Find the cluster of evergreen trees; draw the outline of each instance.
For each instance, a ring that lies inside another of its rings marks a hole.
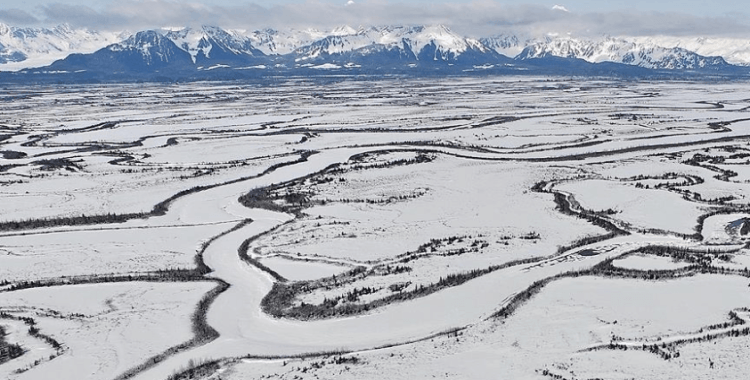
[[[165,269],[156,271],[127,274],[91,275],[63,277],[53,279],[43,280],[21,281],[13,283],[4,291],[13,291],[32,288],[49,287],[67,285],[101,283],[128,282],[140,281],[157,282],[162,282],[201,281],[205,280],[202,273],[193,269]]]
[[[3,326],[0,326],[0,365],[8,361],[19,357],[24,354],[24,350],[20,345],[8,343],[5,339],[5,337],[7,334]]]
[[[487,241],[482,239],[483,235],[480,234],[476,237],[470,235],[456,236],[451,236],[446,238],[436,239],[431,239],[430,241],[419,246],[416,250],[397,255],[396,257],[401,263],[405,263],[425,257],[432,256],[440,256],[447,257],[460,255],[471,252],[477,253],[491,245]],[[519,237],[522,239],[538,239],[539,235],[533,232]],[[453,248],[448,248],[457,243],[464,243],[466,240],[470,240],[470,244],[467,244],[463,247]]]
[[[622,343],[613,341],[606,345],[598,346],[590,350],[600,350],[604,349],[615,350],[626,350],[631,349],[636,350],[640,350],[652,353],[660,357],[665,360],[670,360],[673,358],[678,358],[680,354],[677,348],[682,345],[693,343],[707,342],[722,338],[746,336],[750,335],[750,327],[744,327],[716,333],[712,333],[709,331],[702,335],[692,337],[683,339],[675,340],[669,343],[664,342],[646,343],[639,345],[629,345]]]
[[[712,156],[700,153],[697,153],[683,163],[693,166],[702,167],[718,173],[714,178],[726,182],[728,182],[730,178],[736,177],[738,173],[734,171],[721,168],[715,165],[724,163],[726,158],[723,156]],[[728,158],[746,157],[744,155],[740,156],[735,155]]]
[[[30,317],[19,316],[5,312],[0,312],[0,319],[6,319],[20,321],[28,326],[28,334],[33,337],[42,340],[55,349],[56,353],[49,357],[49,360],[53,359],[61,354],[65,349],[62,344],[50,336],[42,333],[36,325],[36,321]],[[14,344],[9,344],[3,339],[5,335],[4,329],[0,325],[0,364],[7,361],[23,355],[25,352],[22,347]],[[41,363],[45,359],[38,359],[28,367],[16,371],[16,373],[21,373]]]
[[[348,171],[358,171],[370,169],[380,169],[387,168],[432,162],[436,157],[435,155],[425,152],[417,152],[415,158],[411,159],[400,159],[382,162],[367,162],[367,159],[382,154],[389,153],[389,151],[382,151],[384,152],[372,153],[365,153],[353,156],[350,161],[356,162],[353,164],[348,165],[345,167],[340,167],[329,171],[329,174],[342,174]]]
[[[352,277],[365,275],[369,272],[363,267],[359,269],[355,268],[356,273],[347,278],[347,276],[335,276],[324,281],[288,283],[275,283],[271,291],[263,298],[261,305],[264,311],[273,316],[303,320],[320,319],[361,314],[374,309],[396,302],[401,302],[428,295],[449,287],[457,286],[478,277],[509,267],[539,262],[545,258],[531,258],[513,261],[500,265],[491,266],[487,268],[452,274],[439,278],[437,282],[430,284],[421,284],[408,291],[393,292],[386,296],[364,303],[343,303],[336,299],[328,299],[320,304],[313,304],[303,303],[295,306],[294,301],[298,295],[323,288],[324,284],[330,286],[334,278],[342,278],[341,284],[353,282]]]

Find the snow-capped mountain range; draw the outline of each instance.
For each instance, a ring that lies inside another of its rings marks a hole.
[[[220,56],[246,56],[250,57],[267,55],[253,46],[253,39],[237,31],[231,30],[226,30],[215,27],[205,26],[199,29],[186,28],[179,30],[170,30],[163,35],[175,44],[179,48],[189,53],[193,62],[198,63],[199,61],[206,60]]]
[[[22,28],[5,25],[0,22],[0,71],[12,70],[47,65],[58,59],[62,59],[72,53],[88,53],[93,52],[103,47],[123,40],[128,37],[129,33],[125,32],[118,33],[89,31],[85,29],[75,29],[65,24],[52,28]]]
[[[651,45],[666,48],[682,48],[696,53],[703,56],[718,56],[724,58],[729,64],[744,66],[750,66],[750,39],[731,38],[681,37],[625,37],[626,40],[645,45]]]
[[[529,43],[516,58],[521,59],[541,58],[547,56],[582,59],[591,63],[614,62],[652,69],[670,69],[691,70],[723,66],[728,64],[722,57],[706,57],[680,47],[666,48],[647,42],[633,42],[620,38],[605,38],[597,41],[576,39],[567,37],[563,37]]]
[[[266,29],[247,33],[247,35],[253,42],[254,46],[267,55],[283,55],[288,54],[301,47],[306,46],[330,36],[343,36],[355,34],[358,31],[348,26],[341,26],[328,31],[321,31],[313,28],[303,30],[293,29],[282,31],[271,29]]]
[[[339,28],[340,33],[324,37],[307,45],[296,48],[291,53],[295,58],[295,62],[310,62],[333,61],[337,63],[347,60],[361,63],[374,55],[386,53],[390,57],[396,57],[402,61],[426,61],[457,62],[460,58],[465,59],[470,56],[475,59],[497,59],[491,50],[477,40],[463,37],[453,32],[443,25],[410,27],[398,26],[376,27],[361,28],[357,30]]]
[[[52,29],[11,27],[0,24],[0,71],[51,72],[109,70],[115,72],[153,72],[161,70],[175,70],[180,72],[213,70],[323,68],[336,69],[365,67],[369,69],[400,68],[439,64],[462,67],[470,70],[502,67],[524,69],[525,65],[538,65],[546,59],[559,64],[561,59],[580,61],[579,65],[612,63],[653,70],[721,71],[750,65],[750,40],[664,37],[620,37],[580,38],[550,35],[535,37],[502,34],[476,39],[463,36],[442,25],[418,26],[376,26],[355,28],[344,26],[326,31],[311,29],[271,30],[230,30],[209,26],[197,28],[169,28],[131,33],[102,33],[63,25]],[[39,66],[48,66],[43,69],[31,69]]]

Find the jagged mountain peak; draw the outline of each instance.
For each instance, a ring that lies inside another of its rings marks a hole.
[[[266,28],[267,29],[257,30],[247,34],[247,36],[252,42],[255,47],[267,55],[281,55],[288,54],[299,48],[310,44],[327,36],[327,33],[314,28],[281,30]]]
[[[330,35],[335,36],[343,36],[357,34],[358,30],[353,28],[350,26],[346,25],[342,25],[335,28],[331,30]]]
[[[445,25],[435,24],[437,25],[416,26],[406,29],[403,33],[399,33],[404,43],[408,44],[411,50],[418,56],[427,47],[434,48],[435,52],[433,60],[442,60],[447,61],[452,60],[466,51],[473,50],[483,53],[487,52],[486,48],[480,41],[473,39],[464,37],[454,32]]]
[[[446,35],[457,36],[451,29],[444,25],[440,24],[434,24],[430,25],[425,25],[413,27],[415,31],[420,33],[424,33],[430,36],[435,37],[440,37]]]
[[[162,67],[179,60],[181,55],[179,49],[171,40],[157,30],[140,31],[120,43],[110,45],[102,50],[108,52],[108,58],[117,60],[117,53],[123,53],[127,60],[127,64],[136,67],[147,66]]]
[[[359,58],[376,54],[384,54],[397,56],[401,59],[422,60],[447,62],[456,60],[458,56],[468,51],[472,51],[481,54],[493,54],[480,41],[463,37],[443,25],[429,25],[425,26],[375,26],[359,29],[356,34],[340,35],[331,35],[298,48],[294,52],[297,57],[297,61],[312,61],[324,59],[333,55],[353,54]]]
[[[499,54],[510,57],[515,57],[522,51],[527,43],[521,40],[521,38],[513,34],[495,34],[497,35],[482,38],[479,40],[485,47],[494,51]]]
[[[0,22],[0,35],[7,35],[11,33],[11,29],[9,26],[5,24]]]
[[[609,62],[621,63],[653,69],[687,70],[708,69],[715,69],[727,66],[726,62],[719,57],[705,57],[679,47],[667,48],[652,43],[632,41],[627,39],[609,36],[604,36],[598,39],[583,39],[565,35],[542,39],[530,42],[516,58],[522,60],[549,57],[576,58],[594,63]]]
[[[666,48],[680,47],[703,56],[720,56],[728,62],[735,65],[750,66],[750,39],[731,37],[684,37],[662,36],[642,36],[640,37],[623,37],[628,40],[640,43],[655,45]]]
[[[69,23],[63,23],[58,25],[53,29],[53,30],[59,33],[65,34],[69,34],[74,32],[74,30]]]
[[[194,63],[196,63],[200,60],[210,59],[214,55],[224,56],[225,59],[233,55],[238,56],[244,55],[251,56],[263,55],[263,53],[256,49],[252,44],[252,40],[240,31],[223,29],[216,26],[205,25],[198,28],[184,28],[177,30],[169,30],[164,34],[181,49],[189,53]]]
[[[144,31],[140,31],[120,43],[111,45],[109,50],[135,48],[140,48],[158,45],[164,42],[164,38],[161,33],[159,33],[155,30],[146,30]]]

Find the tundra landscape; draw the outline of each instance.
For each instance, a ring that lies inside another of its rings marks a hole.
[[[359,79],[333,76],[309,78],[291,76],[257,83],[223,82],[9,86],[0,97],[0,379],[31,379],[407,379],[430,378],[485,379],[743,379],[750,370],[750,85],[744,81],[630,80],[528,76]]]

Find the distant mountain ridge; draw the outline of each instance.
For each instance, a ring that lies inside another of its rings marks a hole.
[[[10,26],[0,23],[0,70],[6,69],[18,69],[51,64],[54,60],[63,58],[73,53],[90,53],[110,44],[118,42],[126,38],[129,33],[111,33],[91,31],[84,29],[75,29],[66,24],[63,24],[53,28],[22,28]]]
[[[297,48],[293,52],[296,62],[301,62],[348,58],[355,61],[385,52],[392,57],[397,57],[402,61],[426,61],[451,62],[466,61],[469,56],[478,61],[486,61],[500,59],[493,52],[477,40],[463,37],[453,32],[444,25],[410,27],[396,26],[360,28],[359,30],[349,29],[349,33],[341,33],[323,38],[308,45]]]
[[[597,41],[568,38],[556,38],[545,41],[539,41],[529,45],[515,58],[520,59],[540,58],[547,56],[582,59],[592,63],[611,62],[633,65],[653,69],[696,70],[709,68],[718,69],[727,67],[729,65],[722,57],[706,57],[679,47],[665,48],[653,44],[633,42],[617,38],[607,38]]]
[[[164,36],[173,42],[181,49],[189,53],[194,63],[205,62],[218,57],[241,59],[262,56],[266,55],[254,47],[252,39],[235,31],[229,31],[216,27],[204,26],[199,29],[186,28],[181,30],[175,30],[167,32]]]
[[[50,51],[62,58],[39,68],[25,68],[19,72],[39,74],[85,72],[104,79],[107,74],[118,75],[196,76],[198,72],[212,71],[227,78],[240,77],[251,71],[277,71],[285,73],[296,70],[344,70],[373,73],[421,73],[434,70],[467,72],[489,70],[505,73],[528,71],[555,73],[555,69],[570,74],[615,75],[647,72],[639,69],[747,75],[750,70],[729,63],[721,56],[703,56],[680,46],[666,47],[660,46],[657,39],[604,37],[596,39],[584,39],[567,36],[546,36],[542,38],[523,38],[509,33],[477,39],[462,36],[442,25],[414,26],[377,26],[354,28],[345,25],[326,32],[313,29],[280,31],[269,29],[255,31],[229,30],[211,26],[140,31],[112,43],[115,34],[102,34],[63,26],[53,29],[16,29],[0,24],[0,68],[10,62],[17,67],[26,61],[39,62],[39,57]],[[736,51],[726,42],[723,49],[736,61],[747,48],[750,59],[750,45],[737,44]],[[92,51],[94,45],[103,45],[98,50]],[[700,39],[691,42],[700,45]]]

